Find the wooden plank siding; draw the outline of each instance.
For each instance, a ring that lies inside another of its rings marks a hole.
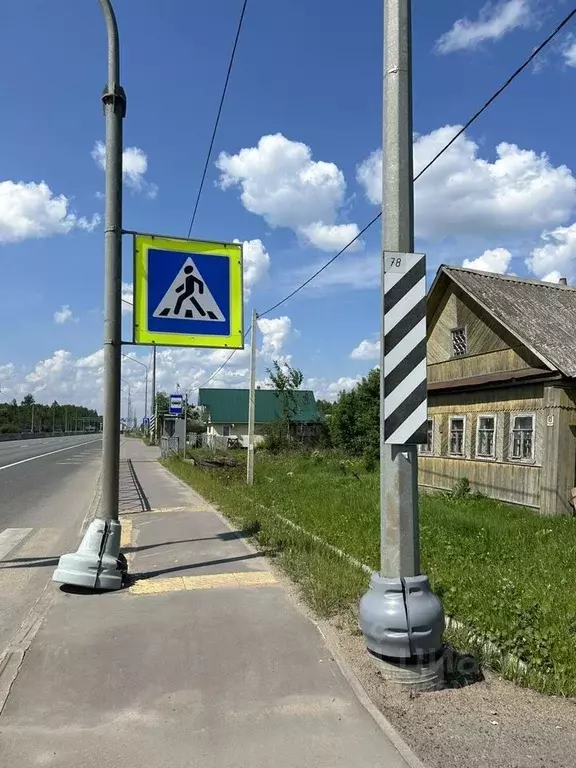
[[[519,370],[529,368],[544,368],[543,362],[521,345],[517,338],[503,327],[499,322],[487,314],[456,286],[450,286],[439,306],[430,324],[428,335],[427,356],[431,382],[444,381],[487,373]],[[451,331],[456,328],[467,328],[468,354],[457,358],[452,357],[452,342]],[[493,352],[494,356],[486,356]]]
[[[446,382],[490,373],[511,372],[544,367],[539,359],[522,346],[478,354],[462,356],[443,362],[428,365],[428,379],[430,383]]]
[[[474,490],[496,499],[537,508],[540,504],[540,490],[541,468],[544,446],[546,415],[543,383],[520,386],[441,394],[434,393],[429,395],[429,415],[433,420],[433,455],[421,454],[419,458],[419,484],[424,487],[446,490],[452,488],[459,479],[466,476]],[[509,454],[511,420],[514,414],[535,414],[534,461],[528,462],[511,461]],[[477,419],[479,415],[495,416],[495,459],[476,458],[476,439]],[[463,457],[449,456],[450,416],[465,417],[465,448]]]

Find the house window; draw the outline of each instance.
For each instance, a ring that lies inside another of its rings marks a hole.
[[[512,421],[511,440],[511,459],[519,461],[530,461],[534,459],[534,427],[535,419],[533,414],[514,416]]]
[[[465,436],[465,417],[450,417],[450,435],[449,454],[455,456],[464,456]]]
[[[495,416],[479,416],[477,422],[476,449],[476,455],[481,458],[495,458]]]
[[[229,437],[230,435],[230,425],[226,424],[222,426],[222,435],[225,437]]]
[[[425,454],[432,454],[434,447],[434,423],[433,418],[427,418],[427,443],[419,445],[420,453]]]
[[[453,329],[451,332],[452,338],[452,356],[461,356],[467,354],[467,336],[466,327]]]

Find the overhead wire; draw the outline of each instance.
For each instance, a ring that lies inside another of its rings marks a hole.
[[[235,59],[237,47],[242,29],[247,6],[248,0],[244,0],[229,61],[227,72],[221,96],[214,126],[209,146],[193,211],[188,230],[188,237],[190,237],[191,233],[196,217],[208,169],[224,103],[232,70]]]
[[[495,101],[530,64],[543,49],[551,42],[576,14],[576,6],[542,43],[534,49],[529,57],[514,72],[505,82],[459,130],[443,148],[420,170],[413,180],[415,182],[436,162]],[[309,278],[284,298],[258,315],[262,317],[273,311],[290,299],[305,287],[345,252],[375,223],[382,217],[381,210],[356,236]]]
[[[576,15],[576,7],[574,7],[555,28],[532,52],[504,83],[472,116],[457,132],[445,146],[417,173],[413,180],[415,183],[428,170],[502,94],[531,63],[556,37],[562,30]],[[344,253],[374,224],[382,217],[381,210],[348,243],[304,282],[282,299],[262,312],[258,313],[258,317],[263,317],[276,309],[285,303],[308,285]],[[206,386],[228,363],[236,352],[234,349],[226,360],[199,388]]]

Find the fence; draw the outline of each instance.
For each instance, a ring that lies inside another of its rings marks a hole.
[[[161,455],[162,458],[169,458],[170,456],[175,454],[178,455],[179,451],[179,438],[176,436],[171,437],[167,437],[163,436],[160,441]]]
[[[195,448],[206,448],[215,451],[225,451],[233,449],[240,449],[244,447],[241,439],[233,436],[227,437],[219,435],[202,433],[198,434],[193,433],[188,435],[187,441],[188,447]]]

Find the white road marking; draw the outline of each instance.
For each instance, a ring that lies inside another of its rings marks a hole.
[[[33,529],[31,528],[6,528],[0,535],[0,561],[13,550]]]
[[[35,460],[43,457],[48,456],[62,452],[68,450],[76,449],[80,446],[86,445],[98,442],[100,442],[100,438],[96,440],[92,440],[82,443],[69,446],[48,452],[9,464],[8,465],[0,466],[0,471]]]

